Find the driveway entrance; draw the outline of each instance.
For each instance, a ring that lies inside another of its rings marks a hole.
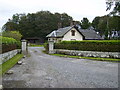
[[[117,88],[118,86],[118,63],[106,62],[100,61],[96,61],[84,59],[80,59],[70,58],[61,57],[49,55],[42,53],[43,47],[31,47],[27,48],[29,49],[30,56],[25,58],[22,65],[16,65],[12,68],[10,69],[14,71],[14,73],[10,75],[7,75],[7,74],[3,76],[3,87],[6,88]]]

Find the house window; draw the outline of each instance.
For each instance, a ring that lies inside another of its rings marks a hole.
[[[75,36],[75,31],[73,29],[71,32],[72,36]]]

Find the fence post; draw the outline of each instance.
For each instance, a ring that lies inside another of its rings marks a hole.
[[[22,40],[22,54],[26,55],[27,53],[27,41],[26,40]]]
[[[49,41],[49,54],[53,54],[54,52],[54,41]]]

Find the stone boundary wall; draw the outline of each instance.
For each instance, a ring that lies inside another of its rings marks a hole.
[[[90,57],[95,57],[108,58],[120,58],[120,53],[118,52],[104,52],[90,51],[84,51],[70,50],[56,49],[54,49],[54,53],[59,54],[71,55],[76,56]]]
[[[20,49],[16,49],[2,54],[0,54],[0,60],[1,58],[0,63],[1,64],[5,62],[14,56],[22,50]]]

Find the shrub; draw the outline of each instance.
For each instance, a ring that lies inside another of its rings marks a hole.
[[[22,45],[21,41],[17,41],[16,46],[17,44],[17,49],[21,49],[21,43]]]
[[[86,40],[82,41],[65,41],[58,43],[55,44],[55,49],[63,49],[74,50],[89,51],[95,51],[110,52],[119,52],[120,50],[119,51],[120,40]]]

